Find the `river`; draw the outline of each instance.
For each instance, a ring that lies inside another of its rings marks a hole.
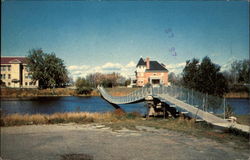
[[[38,114],[36,113],[45,114],[51,114],[59,112],[109,112],[114,110],[114,107],[108,103],[100,97],[80,97],[71,96],[67,97],[45,97],[23,98],[1,98],[1,108],[3,113],[6,114],[20,113],[21,114]],[[233,109],[233,112],[238,115],[250,114],[249,99],[227,99],[227,103],[231,105]],[[140,103],[134,104],[119,105],[127,112],[134,112],[132,111],[138,112],[142,114],[146,114],[147,110],[144,102]],[[223,111],[219,111],[220,113]]]

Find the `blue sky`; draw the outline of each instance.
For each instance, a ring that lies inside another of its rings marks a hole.
[[[195,57],[200,59],[207,55],[216,63],[226,68],[232,60],[249,58],[249,18],[248,14],[249,10],[249,3],[245,1],[236,2],[212,1],[139,1],[141,2],[129,1],[112,2],[104,1],[26,1],[3,1],[2,6],[1,55],[6,56],[23,56],[27,55],[28,50],[34,48],[41,48],[46,52],[55,52],[57,56],[63,59],[69,70],[74,77],[83,76],[91,72],[111,72],[113,71],[120,72],[124,75],[129,75],[133,74],[134,68],[140,57],[149,57],[160,62],[165,63],[169,70],[177,73],[181,72],[186,60],[191,59]]]

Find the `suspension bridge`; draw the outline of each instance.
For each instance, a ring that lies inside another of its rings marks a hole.
[[[174,107],[178,110],[186,111],[190,116],[197,119],[198,118],[203,120],[215,126],[226,128],[230,128],[230,127],[238,129],[248,133],[250,133],[250,126],[229,122],[225,118],[225,110],[226,104],[225,99],[205,94],[192,90],[180,87],[174,86],[143,87],[136,90],[125,96],[113,96],[108,93],[102,86],[97,86],[98,89],[101,95],[106,101],[115,106],[117,106],[120,104],[125,104],[136,103],[144,101],[154,101],[153,105],[149,105],[149,115],[157,114],[157,111],[162,111],[165,116],[165,111],[166,107],[161,104],[165,104],[168,106]],[[213,114],[210,110],[216,108],[224,108],[224,119],[217,116]]]

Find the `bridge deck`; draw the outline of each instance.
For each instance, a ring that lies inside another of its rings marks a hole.
[[[237,124],[235,123],[228,122],[227,120],[223,119],[212,114],[204,111],[189,104],[171,96],[168,93],[169,89],[165,87],[155,90],[152,88],[142,88],[126,96],[118,97],[112,96],[107,93],[103,87],[98,87],[98,89],[103,97],[105,99],[109,102],[113,104],[127,104],[132,103],[143,100],[149,96],[151,96],[169,104],[173,104],[177,106],[182,109],[183,109],[200,118],[207,122],[220,127],[227,128],[231,127],[239,129],[245,132],[246,132],[250,133],[250,126]]]

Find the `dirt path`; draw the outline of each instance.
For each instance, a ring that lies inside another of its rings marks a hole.
[[[227,146],[210,139],[195,137],[181,133],[167,130],[150,128],[149,127],[137,126],[137,130],[128,130],[126,129],[115,131],[102,125],[94,124],[85,125],[73,124],[63,124],[59,125],[38,125],[14,127],[5,127],[1,128],[1,159],[16,160],[58,160],[62,159],[62,155],[69,154],[89,155],[89,157],[95,160],[150,160],[175,159],[179,160],[184,159],[192,159],[196,160],[209,159],[223,159],[227,160],[234,159],[250,159],[249,150],[238,150],[236,146]]]

